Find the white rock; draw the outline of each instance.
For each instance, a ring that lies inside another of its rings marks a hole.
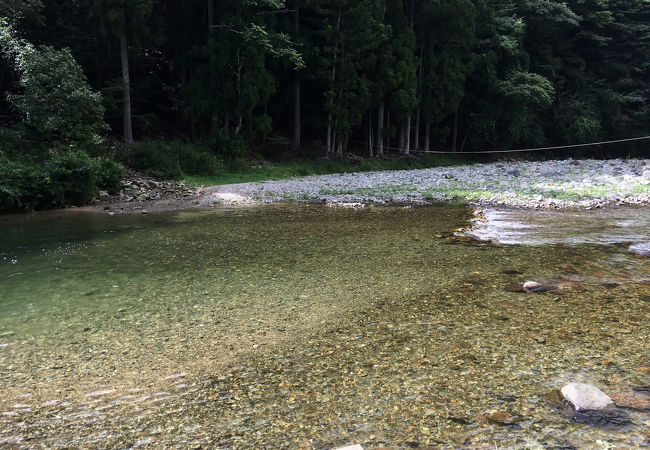
[[[614,405],[612,399],[597,388],[593,386],[581,383],[572,383],[565,386],[561,389],[561,393],[565,400],[572,404],[576,411],[585,410],[600,410]]]
[[[534,292],[541,289],[542,287],[543,286],[539,283],[534,281],[527,281],[523,283],[522,287],[525,292]]]
[[[650,256],[650,242],[642,242],[644,243],[639,243],[630,245],[629,250],[630,251],[639,255],[644,256]]]
[[[333,450],[364,450],[362,446],[358,444],[354,444],[356,445],[345,446],[347,447],[340,447]]]

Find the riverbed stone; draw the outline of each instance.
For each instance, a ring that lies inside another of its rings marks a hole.
[[[525,281],[521,286],[521,288],[524,292],[529,293],[543,292],[556,289],[557,287],[553,285],[549,284],[544,284],[534,281]]]
[[[565,401],[570,403],[576,411],[591,410],[602,410],[608,408],[614,407],[614,403],[611,398],[604,393],[599,389],[591,385],[580,383],[570,383],[562,388],[560,391]]]
[[[631,245],[630,244],[629,250],[632,252],[642,256],[650,256],[650,242],[641,242],[643,243],[638,243]]]
[[[526,281],[522,284],[522,288],[525,292],[529,293],[532,292],[536,292],[542,289],[542,285],[540,283],[533,281]]]

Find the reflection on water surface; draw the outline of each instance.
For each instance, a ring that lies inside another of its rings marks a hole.
[[[650,296],[650,260],[627,252],[627,245],[496,246],[451,239],[454,230],[468,223],[469,211],[456,207],[351,209],[288,205],[257,208],[120,217],[62,212],[0,217],[0,443],[22,446],[192,446],[258,448],[295,447],[307,440],[317,449],[357,442],[369,447],[466,446],[532,446],[580,447],[613,444],[637,446],[647,442],[648,411],[631,410],[628,425],[600,428],[572,423],[548,405],[546,393],[573,380],[595,384],[609,394],[633,395],[633,387],[648,384],[648,311]],[[529,279],[555,281],[561,289],[537,294],[507,292],[503,286]]]

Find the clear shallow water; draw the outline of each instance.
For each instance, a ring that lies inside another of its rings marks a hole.
[[[628,208],[609,208],[594,210],[548,210],[534,211],[522,209],[506,209],[488,208],[481,211],[481,216],[486,220],[473,222],[472,232],[477,238],[511,245],[515,244],[532,245],[566,244],[570,245],[581,244],[650,244],[650,208]]]
[[[346,209],[296,205],[138,216],[108,216],[67,211],[0,218],[0,443],[22,446],[151,446],[294,447],[308,439],[317,449],[357,442],[369,448],[430,445],[507,447],[520,445],[593,446],[599,441],[636,447],[647,440],[648,412],[629,410],[631,423],[621,427],[599,428],[572,423],[552,409],[545,398],[550,390],[571,381],[591,382],[611,394],[632,394],[632,386],[648,384],[648,313],[650,297],[650,260],[627,252],[627,245],[595,245],[497,246],[456,240],[451,234],[469,221],[469,210],[454,207]],[[561,289],[534,295],[509,292],[503,286],[528,279],[563,281]],[[496,411],[518,418],[519,424],[506,427],[487,418]]]

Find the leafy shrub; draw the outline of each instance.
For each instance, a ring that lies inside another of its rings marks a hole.
[[[45,163],[45,174],[44,195],[50,202],[52,206],[80,205],[89,202],[99,193],[97,184],[100,161],[82,152],[66,151],[55,155]]]
[[[216,138],[215,149],[216,154],[226,160],[230,160],[242,157],[246,154],[246,145],[241,135],[235,134],[225,134],[221,131]]]
[[[188,143],[180,141],[144,141],[135,144],[132,149],[135,168],[145,170],[154,175],[169,178],[180,178],[183,174],[190,175],[216,175],[223,171],[223,162],[209,151],[208,147],[200,143]]]
[[[169,178],[179,178],[182,174],[179,162],[179,157],[173,150],[170,145],[162,141],[144,141],[136,143],[132,147],[132,155],[135,168],[146,171],[154,175]]]
[[[34,204],[40,204],[42,196],[40,192],[43,178],[43,171],[42,166],[34,162],[28,161],[15,161],[0,152],[0,211],[9,211],[19,209],[27,209],[32,208]]]
[[[86,204],[96,196],[100,188],[115,192],[119,187],[124,167],[106,158],[93,158],[85,153],[68,150],[51,156],[49,160],[42,161],[31,157],[12,158],[0,152],[0,211],[44,209],[74,205]]]
[[[120,164],[106,157],[98,158],[97,171],[97,185],[99,189],[108,191],[110,193],[115,193],[119,191],[124,172],[124,167]]]

